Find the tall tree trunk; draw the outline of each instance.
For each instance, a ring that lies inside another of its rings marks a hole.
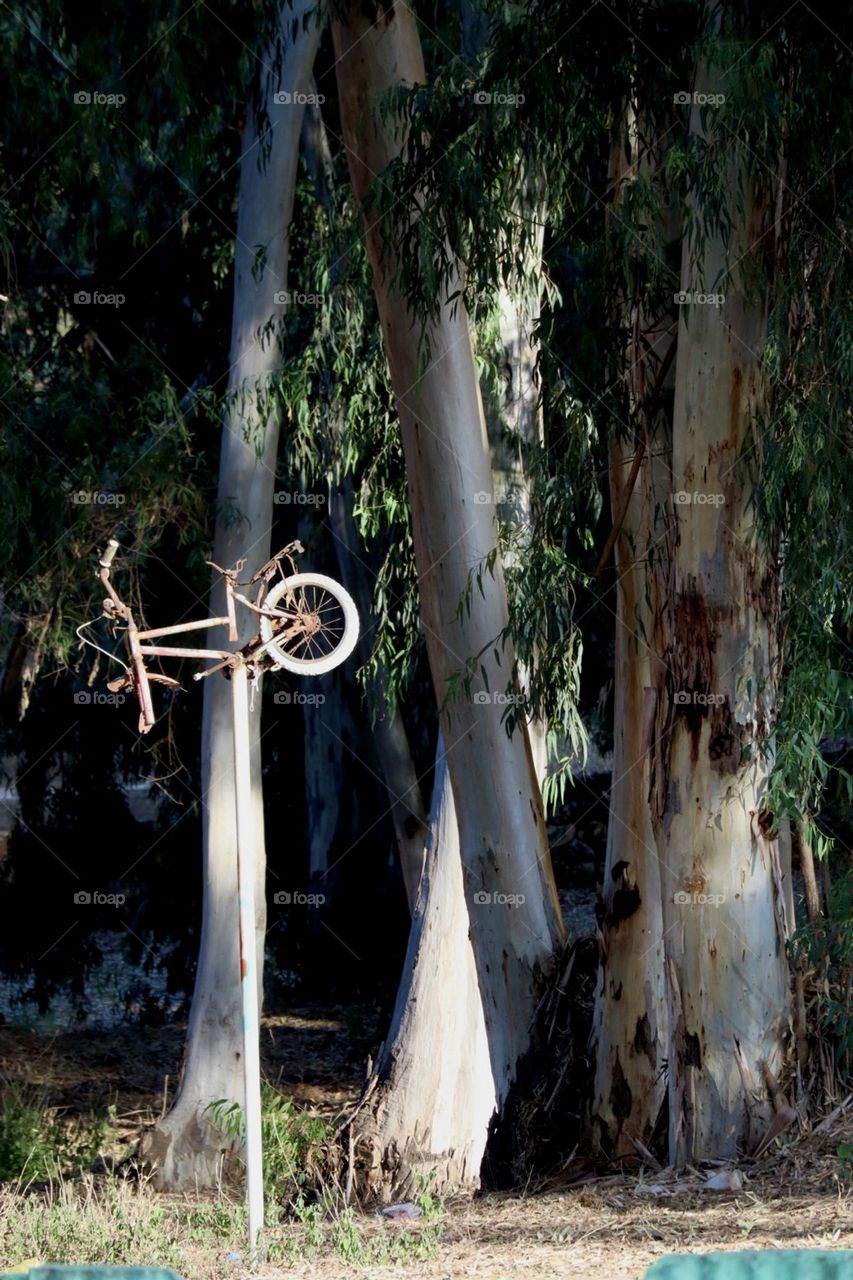
[[[635,1139],[648,1146],[664,1097],[663,1063],[667,1045],[667,1011],[664,979],[660,866],[649,805],[651,736],[655,710],[664,593],[654,570],[666,532],[661,516],[669,502],[669,430],[663,414],[650,403],[668,376],[675,324],[671,311],[651,316],[639,296],[625,300],[625,320],[630,335],[626,352],[628,402],[635,431],[631,439],[611,439],[609,457],[612,518],[619,531],[615,541],[616,599],[614,687],[614,743],[607,846],[602,894],[601,955],[592,1034],[595,1080],[592,1111],[596,1143],[608,1157],[637,1154]],[[633,108],[629,106],[617,128],[611,160],[611,182],[617,205],[640,174],[650,181],[661,159],[644,151]]]
[[[529,467],[531,459],[543,442],[543,426],[536,369],[538,352],[533,333],[541,309],[542,253],[544,241],[544,214],[542,210],[534,244],[528,253],[526,289],[513,295],[505,285],[500,290],[500,334],[506,366],[505,399],[497,415],[488,421],[492,453],[492,470],[496,494],[496,510],[499,518],[508,526],[517,545],[508,554],[522,560],[532,537],[534,525],[532,483]],[[546,775],[548,762],[547,725],[542,717],[531,715],[526,722],[535,774],[541,788]],[[530,688],[530,671],[520,666],[520,682],[524,693]]]
[[[608,1157],[637,1153],[633,1138],[648,1146],[665,1091],[661,1069],[666,1050],[666,1008],[664,982],[660,870],[648,801],[650,767],[649,752],[654,703],[652,671],[656,662],[649,650],[652,616],[645,590],[645,556],[654,512],[655,464],[644,457],[616,549],[617,589],[614,678],[614,744],[607,846],[602,894],[601,957],[595,1007],[593,1039],[596,1069],[593,1111],[597,1142]],[[619,511],[633,462],[630,447],[615,440],[611,445],[610,473],[613,510]]]
[[[492,470],[498,518],[511,530],[513,545],[504,554],[504,564],[508,570],[515,561],[525,562],[526,549],[533,535],[533,503],[530,461],[544,441],[544,427],[537,373],[538,347],[533,332],[541,312],[545,212],[542,183],[530,177],[522,154],[518,164],[522,175],[513,213],[520,219],[536,218],[536,227],[527,249],[523,284],[511,290],[502,282],[498,295],[500,340],[503,350],[502,399],[496,404],[486,403],[486,421],[492,456]],[[470,66],[484,53],[489,37],[489,15],[480,0],[462,0],[462,57]],[[535,774],[541,788],[548,769],[547,723],[541,716],[529,715],[526,721]],[[519,664],[519,682],[525,695],[530,692],[531,672],[526,665]]]
[[[506,599],[491,506],[476,502],[476,494],[492,490],[488,445],[465,308],[459,303],[454,314],[442,298],[439,316],[426,324],[414,319],[394,280],[396,265],[386,228],[369,219],[367,238],[377,300],[402,429],[427,649],[447,747],[447,760],[458,820],[465,888],[497,1102],[502,1106],[529,1043],[529,1030],[541,988],[563,934],[546,837],[542,807],[526,731],[506,735],[499,704],[463,694],[450,697],[468,661],[478,660],[474,687],[485,681],[483,692],[505,689],[514,658],[508,642],[498,658],[495,652],[507,623]],[[362,204],[373,176],[381,174],[406,143],[403,123],[379,119],[379,100],[392,87],[423,82],[425,69],[412,10],[394,4],[379,21],[358,3],[333,25],[341,115],[354,191]],[[425,371],[418,364],[422,338],[427,340],[431,363]],[[441,1002],[448,993],[434,988],[431,999]]]
[[[750,472],[742,453],[749,446],[751,468],[760,466],[760,429],[769,404],[761,359],[766,340],[767,310],[763,285],[743,279],[752,254],[766,252],[771,204],[759,198],[742,160],[736,155],[725,178],[725,197],[732,226],[725,238],[718,226],[698,226],[702,212],[692,203],[693,233],[684,237],[681,287],[686,295],[724,293],[723,305],[694,304],[680,307],[673,435],[673,483],[676,493],[677,534],[672,550],[671,640],[659,681],[654,753],[653,816],[661,865],[665,961],[670,1017],[668,1062],[670,1159],[677,1164],[706,1157],[734,1157],[740,1144],[752,1145],[770,1114],[764,1068],[779,1076],[790,1002],[779,851],[766,805],[768,762],[759,749],[770,742],[776,701],[777,582],[774,564],[757,543],[752,512]],[[702,119],[714,113],[695,105],[689,128],[700,144],[708,138]],[[697,78],[697,91],[715,91],[704,69]]]
[[[280,37],[283,49],[280,77],[267,83],[265,96],[270,132],[259,138],[253,109],[249,108],[242,146],[229,387],[231,407],[223,431],[213,560],[224,567],[245,556],[248,576],[269,557],[279,424],[265,403],[266,385],[281,363],[277,335],[263,330],[285,310],[276,295],[287,289],[289,224],[292,216],[302,106],[275,101],[275,92],[306,92],[321,32],[314,21],[304,30],[302,18],[313,8],[313,0],[282,9]],[[203,1110],[213,1100],[226,1099],[243,1104],[236,841],[230,689],[224,677],[216,675],[205,681],[202,738],[204,899],[201,941],[181,1085],[173,1108],[146,1137],[141,1154],[157,1166],[156,1183],[165,1189],[215,1185],[226,1143],[209,1124]],[[265,868],[261,782],[260,688],[254,691],[250,733],[257,838],[255,882],[259,984],[263,973],[263,943],[266,923]],[[224,614],[224,588],[216,576],[209,605],[214,615]],[[244,612],[237,647],[246,642],[258,627]],[[226,638],[222,628],[210,635],[211,646],[222,646]],[[263,261],[258,258],[258,246],[265,246]]]
[[[391,807],[391,814],[409,910],[413,915],[423,867],[427,817],[402,712],[395,699],[389,704],[384,687],[371,690],[374,703],[385,707],[373,726],[373,741]],[[368,577],[372,572],[366,560],[367,552],[358,534],[353,516],[353,492],[351,479],[345,475],[340,484],[330,486],[329,515],[341,579],[356,601],[362,621],[359,649],[363,662],[369,655],[369,638],[374,629],[372,587]],[[322,115],[318,107],[308,107],[303,124],[303,151],[318,199],[326,211],[333,233],[333,243],[339,239],[335,231],[334,168]],[[340,425],[334,421],[332,427],[336,448],[339,441]],[[341,244],[335,253],[345,252]]]

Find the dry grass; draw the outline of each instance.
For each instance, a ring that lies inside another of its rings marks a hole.
[[[737,1194],[700,1191],[701,1175],[615,1176],[533,1196],[487,1195],[446,1205],[438,1222],[400,1225],[373,1214],[312,1214],[305,1222],[287,1221],[268,1232],[275,1260],[253,1269],[227,1257],[229,1251],[243,1252],[244,1210],[225,1193],[215,1197],[160,1197],[143,1183],[89,1177],[39,1192],[6,1191],[0,1198],[0,1266],[26,1258],[169,1264],[185,1280],[329,1280],[363,1276],[367,1280],[469,1280],[564,1280],[568,1277],[589,1277],[593,1280],[638,1280],[653,1261],[669,1253],[720,1249],[802,1247],[853,1248],[853,1192],[832,1152],[839,1134],[827,1131],[781,1149],[746,1176]]]
[[[25,1259],[169,1265],[184,1280],[510,1280],[639,1280],[651,1263],[668,1253],[722,1249],[796,1247],[853,1247],[853,1184],[837,1150],[853,1137],[853,1098],[841,1099],[822,1124],[803,1134],[789,1129],[760,1160],[742,1164],[743,1186],[736,1192],[701,1191],[701,1173],[682,1178],[649,1172],[548,1187],[534,1195],[490,1194],[447,1204],[436,1221],[399,1224],[372,1214],[306,1208],[301,1221],[291,1218],[270,1229],[271,1261],[251,1269],[227,1254],[244,1252],[245,1216],[241,1201],[225,1188],[216,1196],[162,1196],[141,1180],[89,1175],[49,1187],[0,1189],[0,1269]],[[59,1037],[49,1043],[23,1033],[0,1032],[0,1064],[49,1091],[55,1104],[88,1109],[111,1101],[119,1107],[112,1127],[113,1153],[119,1157],[133,1148],[142,1123],[161,1108],[164,1076],[174,1071],[181,1033],[170,1031],[114,1038]],[[267,1072],[293,1100],[330,1116],[357,1093],[363,1067],[347,1050],[341,1019],[322,1018],[307,1010],[281,1030],[274,1045],[272,1025],[267,1031]],[[317,1064],[309,1076],[304,1063]]]

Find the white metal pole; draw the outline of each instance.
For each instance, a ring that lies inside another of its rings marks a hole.
[[[236,807],[241,979],[243,1020],[243,1059],[245,1090],[247,1197],[250,1252],[257,1257],[261,1249],[264,1215],[258,992],[256,946],[255,889],[255,839],[249,735],[249,711],[246,663],[237,655],[231,673]]]

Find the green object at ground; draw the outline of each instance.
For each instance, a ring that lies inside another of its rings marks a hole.
[[[652,1265],[646,1273],[645,1280],[853,1280],[853,1250],[825,1250],[785,1249],[674,1256],[664,1258]]]
[[[0,1273],[0,1280],[181,1280],[172,1271],[157,1267],[130,1267],[92,1264],[54,1265],[43,1265],[39,1264],[24,1272]]]

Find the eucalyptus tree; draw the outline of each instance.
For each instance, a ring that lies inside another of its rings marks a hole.
[[[505,732],[501,694],[514,667],[505,594],[491,501],[492,483],[483,411],[465,307],[448,288],[439,290],[426,321],[414,316],[398,279],[399,259],[386,222],[376,217],[370,189],[406,149],[406,125],[396,113],[380,115],[387,94],[422,84],[425,73],[415,18],[406,7],[395,7],[387,22],[376,24],[371,14],[355,5],[333,19],[340,108],[354,191],[366,210],[368,251],[403,438],[422,617],[456,814],[444,829],[458,830],[463,876],[447,900],[456,914],[467,907],[493,1085],[498,1107],[503,1105],[529,1042],[529,1029],[538,994],[562,934],[538,788],[523,719],[512,736]],[[483,1141],[492,1101],[490,1085],[483,1094],[484,1073],[477,1069],[465,1075],[466,1096],[450,1104],[455,1082],[427,1061],[384,1097],[383,1107],[423,1106],[427,1077],[435,1086],[426,1099],[436,1122],[416,1142],[445,1179],[476,1178],[478,1161],[469,1150],[471,1115],[476,1113]],[[423,1031],[425,1018],[441,1031],[443,992],[411,1005],[410,1025]],[[453,999],[452,1013],[468,1013],[468,1035],[478,1035],[466,1003]],[[396,1054],[410,1061],[412,1034],[395,1043]],[[454,856],[455,841],[437,857]],[[464,938],[454,929],[452,935],[464,949]]]
[[[355,510],[360,496],[352,472],[358,462],[370,464],[361,451],[352,449],[352,398],[339,392],[341,352],[361,344],[364,355],[363,308],[354,316],[349,307],[336,308],[331,298],[311,337],[317,353],[310,346],[295,356],[295,368],[312,365],[315,380],[301,391],[302,402],[311,417],[314,443],[306,469],[326,481],[329,490],[328,527],[332,535],[339,574],[357,602],[362,623],[358,650],[365,673],[365,708],[370,716],[365,736],[370,738],[384,782],[409,909],[414,913],[423,862],[427,817],[401,701],[402,693],[382,661],[373,661],[381,623],[374,597],[379,565],[378,549],[368,543],[378,541],[387,547],[388,536],[373,528],[371,537]],[[357,256],[346,208],[351,202],[348,184],[337,182],[333,152],[321,105],[326,95],[313,94],[317,101],[306,111],[302,141],[304,158],[311,177],[315,197],[327,225],[327,238],[320,237],[319,261],[312,265],[340,299],[343,283],[341,265]],[[306,714],[306,771],[312,757],[320,762],[313,796],[305,792],[309,810],[319,803],[324,811],[330,805],[323,761],[343,749],[344,739],[338,727],[330,733],[326,703],[321,712]],[[375,375],[383,383],[386,370],[375,370],[360,358],[349,371],[376,400]],[[365,272],[356,270],[351,284],[370,300],[370,283]],[[382,420],[374,403],[368,421]],[[373,308],[368,304],[369,325],[377,324]],[[401,529],[395,528],[393,538],[399,538]]]
[[[664,663],[653,683],[650,804],[661,868],[665,970],[669,1018],[668,1044],[669,1154],[675,1164],[710,1156],[731,1156],[772,1115],[769,1083],[780,1074],[790,1010],[786,946],[793,923],[785,919],[782,874],[774,818],[766,808],[770,745],[777,707],[778,574],[772,551],[755,539],[754,495],[742,454],[757,471],[761,461],[761,428],[772,408],[763,357],[767,336],[768,278],[748,280],[756,255],[770,261],[776,191],[758,192],[739,139],[726,138],[726,147],[708,145],[715,126],[699,103],[719,92],[719,66],[702,62],[697,69],[688,138],[697,151],[710,150],[717,169],[725,168],[716,216],[699,193],[689,193],[679,291],[688,297],[679,318],[673,427],[670,544],[661,560],[671,585]]]
[[[761,1141],[774,1107],[789,1018],[790,875],[778,837],[785,814],[819,791],[818,734],[843,723],[849,680],[837,633],[849,617],[846,519],[841,519],[833,576],[820,570],[803,534],[803,424],[818,438],[818,492],[847,455],[850,423],[829,371],[828,353],[845,368],[847,243],[837,230],[846,210],[845,111],[836,109],[843,43],[804,12],[778,18],[757,6],[651,6],[560,12],[572,34],[542,52],[535,38],[540,7],[496,25],[481,88],[515,107],[476,118],[453,68],[408,100],[408,143],[392,194],[418,193],[396,217],[401,286],[425,316],[457,259],[466,262],[469,293],[500,279],[519,130],[530,141],[532,162],[546,178],[553,242],[569,236],[589,269],[574,303],[603,335],[603,361],[575,326],[576,348],[553,350],[543,329],[543,354],[558,370],[564,418],[546,416],[546,431],[593,414],[611,446],[613,517],[619,584],[617,725],[619,774],[614,780],[603,926],[595,1109],[599,1140],[608,1153],[632,1151],[635,1141],[663,1148],[674,1161],[722,1155]],[[617,117],[638,100],[637,155],[629,190],[608,191],[607,162]],[[615,249],[629,309],[616,306],[600,266]],[[826,548],[827,517],[809,501],[817,546]],[[818,155],[812,119],[833,143],[829,164]],[[517,256],[526,239],[522,226],[510,242]],[[538,563],[532,557],[526,578],[537,586]],[[819,314],[827,327],[818,338],[810,319]],[[625,234],[603,238],[615,221]],[[834,261],[831,278],[817,264]]]
[[[532,512],[534,460],[539,453],[544,439],[541,389],[538,370],[539,354],[536,331],[540,317],[543,293],[548,286],[542,263],[546,221],[541,175],[528,175],[522,140],[517,158],[518,172],[510,218],[529,221],[532,231],[521,259],[495,291],[484,292],[472,309],[487,425],[491,449],[495,507],[500,525],[504,567],[525,563],[535,536]],[[460,6],[462,61],[470,75],[477,77],[488,47],[488,8],[464,0]],[[526,721],[537,779],[543,784],[547,773],[549,751],[546,720],[531,709]],[[530,678],[523,662],[519,670],[521,692],[529,694]]]
[[[400,434],[364,244],[363,222],[348,182],[338,180],[338,167],[346,168],[346,152],[333,127],[327,128],[319,112],[312,114],[306,157],[321,215],[303,203],[300,230],[309,234],[303,246],[305,272],[325,288],[325,306],[316,310],[307,332],[293,334],[280,379],[281,404],[297,405],[293,430],[284,442],[282,465],[329,486],[329,520],[341,575],[357,598],[364,625],[362,639],[364,705],[388,793],[413,920],[392,1023],[348,1129],[360,1195],[386,1200],[416,1191],[419,1176],[429,1176],[442,1188],[476,1187],[495,1095],[462,879],[458,823],[441,734],[435,752],[435,767],[419,775],[403,714],[433,735],[437,712],[431,686],[418,677],[423,646]],[[432,774],[432,802],[427,816],[420,793]],[[438,988],[446,993],[441,1001],[431,998]]]
[[[790,870],[779,838],[791,773],[774,770],[780,710],[792,704],[778,686],[786,662],[778,552],[791,511],[769,513],[767,460],[789,448],[779,434],[780,408],[788,402],[791,351],[770,337],[803,306],[792,287],[788,228],[811,215],[791,182],[807,173],[820,182],[803,135],[793,143],[798,107],[788,99],[792,31],[773,32],[762,16],[733,6],[698,12],[698,30],[683,43],[694,59],[673,101],[691,103],[686,133],[655,107],[639,129],[658,171],[641,173],[656,207],[631,223],[639,241],[650,224],[658,226],[658,251],[666,250],[667,201],[680,192],[681,263],[673,294],[678,314],[670,427],[636,440],[637,453],[647,452],[622,534],[629,557],[640,557],[642,593],[635,602],[634,659],[620,683],[630,689],[632,669],[646,673],[635,760],[620,763],[643,773],[639,814],[618,804],[619,777],[610,833],[627,819],[645,836],[639,857],[607,865],[621,892],[633,891],[633,930],[644,949],[619,946],[619,916],[611,915],[601,988],[631,993],[625,1005],[598,1006],[598,1048],[621,1042],[625,1057],[599,1057],[596,1108],[606,1145],[623,1151],[633,1136],[650,1142],[661,1090],[648,1088],[653,1073],[665,1078],[668,1157],[676,1164],[703,1157],[731,1157],[744,1146],[757,1146],[773,1124],[792,1015],[787,951],[791,935]],[[643,368],[667,310],[660,287],[641,293],[641,350],[631,369]],[[659,881],[662,935],[648,939],[644,918]],[[638,515],[647,527],[639,546],[631,531]],[[660,475],[665,468],[664,484],[643,482],[643,470]],[[660,1008],[661,949],[666,1000],[665,1017]],[[808,589],[797,573],[788,589]],[[640,255],[631,255],[634,285]]]
[[[650,786],[649,750],[653,707],[651,697],[660,646],[662,611],[661,587],[651,572],[664,532],[670,498],[669,419],[661,404],[670,391],[675,349],[675,318],[671,295],[659,306],[653,284],[669,274],[658,253],[674,235],[665,236],[664,213],[655,200],[641,211],[630,209],[637,192],[659,181],[664,158],[642,129],[642,104],[634,100],[615,112],[609,174],[613,205],[610,215],[611,257],[619,260],[626,221],[645,217],[652,233],[629,251],[634,271],[626,278],[613,269],[613,326],[624,333],[625,351],[614,354],[614,377],[625,383],[631,433],[611,434],[609,450],[612,532],[608,540],[616,565],[613,758],[608,831],[599,922],[601,945],[592,1046],[596,1072],[592,1108],[596,1124],[595,1140],[610,1155],[635,1154],[635,1141],[650,1143],[665,1091],[661,1061],[667,1037],[660,866],[647,799]]]
[[[222,438],[214,561],[226,567],[242,560],[248,577],[269,559],[280,422],[271,383],[281,364],[280,321],[287,303],[290,230],[303,114],[321,30],[312,0],[282,8],[278,38],[260,56],[260,112],[250,105],[243,134],[235,254],[233,315],[228,408]],[[210,1103],[220,1100],[241,1103],[243,1090],[241,1051],[235,1032],[241,1017],[238,940],[238,900],[231,699],[226,681],[211,679],[206,683],[202,729],[202,788],[205,886],[201,943],[180,1091],[171,1110],[146,1137],[143,1154],[156,1165],[157,1184],[168,1189],[214,1185],[221,1172],[222,1137],[205,1112]],[[262,1004],[266,909],[266,868],[261,767],[261,696],[256,697],[250,712],[250,745],[254,792],[256,939],[259,1000]],[[224,583],[217,573],[209,602],[212,617],[224,614]],[[251,617],[243,617],[237,646],[248,641],[257,627]],[[214,633],[210,645],[222,644]]]

